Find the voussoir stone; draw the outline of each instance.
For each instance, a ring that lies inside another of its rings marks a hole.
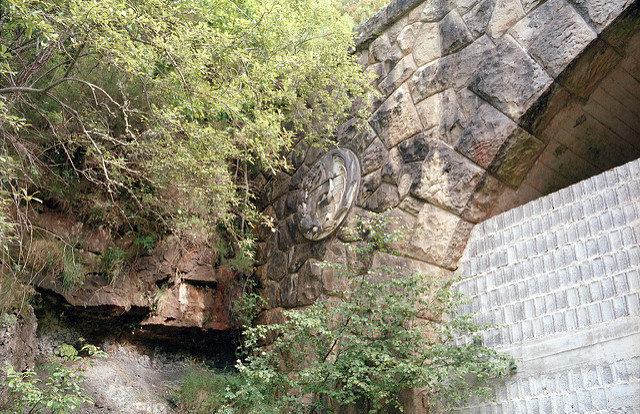
[[[441,141],[437,141],[430,144],[430,150],[426,158],[422,163],[419,177],[415,177],[411,189],[411,194],[417,197],[451,210],[459,214],[463,211],[476,186],[483,175],[484,171]]]
[[[488,218],[496,206],[497,202],[508,188],[498,180],[488,174],[483,177],[481,182],[477,187],[467,205],[462,215],[464,219],[473,223],[478,223],[483,221]]]
[[[574,9],[563,0],[550,0],[533,11],[524,19],[511,28],[509,32],[514,39],[527,49],[530,55],[544,66],[549,73],[555,78],[566,68],[568,64],[578,56],[597,35]]]
[[[503,144],[511,134],[517,127],[514,122],[492,106],[484,102],[478,109],[468,125],[462,133],[458,141],[455,145],[455,149],[472,160],[481,167],[486,168],[490,165]]]
[[[464,22],[456,10],[453,10],[447,14],[439,24],[441,43],[441,54],[446,55],[457,51],[469,44],[474,39],[467,28]]]
[[[622,11],[634,1],[632,0],[568,0],[587,21],[595,28],[598,33],[601,33],[615,18],[619,16]]]
[[[438,23],[428,22],[422,25],[415,36],[413,52],[413,56],[416,64],[420,66],[432,61],[444,55],[447,55],[457,51],[470,43],[473,39],[459,14],[454,10],[450,12]]]
[[[417,67],[412,56],[408,55],[398,62],[387,76],[379,83],[378,87],[385,96],[390,94],[414,73]]]
[[[460,51],[454,54],[443,57],[435,61],[418,68],[409,82],[415,103],[418,102],[436,93],[441,92],[450,87],[459,89],[467,85],[468,81],[479,66],[477,63],[483,61],[486,57],[490,56],[490,52],[495,47],[487,36],[483,36]]]
[[[453,269],[459,258],[461,257],[473,226],[474,225],[449,212],[428,203],[424,203],[417,217],[399,209],[393,210],[390,214],[398,218],[399,223],[403,223],[411,232],[407,242],[401,243],[397,246],[398,250],[411,257],[437,265],[446,269]]]
[[[491,18],[492,13],[496,0],[484,0],[480,2],[468,12],[463,15],[463,19],[470,32],[474,38],[478,37],[485,33],[489,22]]]
[[[517,22],[524,17],[524,12],[519,0],[497,0],[487,27],[487,33],[494,39],[501,37],[505,32]]]
[[[554,80],[508,35],[503,37],[498,45],[497,50],[482,62],[477,70],[473,75],[469,84],[469,89],[507,115],[516,122],[524,113],[551,84]]]
[[[369,122],[375,131],[389,149],[401,142],[417,133],[421,130],[421,124],[410,95],[408,86],[405,83],[388,98],[383,103],[372,116]]]
[[[489,168],[490,171],[497,177],[504,182],[515,187],[520,184],[531,167],[544,148],[544,143],[518,127],[514,131],[502,147]]]

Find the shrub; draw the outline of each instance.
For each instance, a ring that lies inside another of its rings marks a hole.
[[[64,344],[57,348],[56,353],[62,360],[52,358],[51,363],[44,367],[47,373],[46,379],[42,381],[32,369],[17,373],[11,365],[4,366],[6,377],[2,385],[8,389],[10,398],[7,413],[26,412],[30,413],[41,412],[51,412],[55,414],[64,414],[78,410],[85,403],[92,403],[91,399],[85,393],[81,386],[83,377],[79,373],[83,368],[83,364],[91,360],[85,360],[78,366],[66,366],[74,362],[82,360],[78,355],[82,353],[90,356],[103,357],[107,354],[92,345],[86,344],[78,351],[72,345]]]
[[[249,356],[236,364],[243,386],[225,388],[225,403],[219,411],[256,413],[271,412],[324,412],[355,404],[367,406],[370,412],[386,412],[391,409],[402,409],[401,393],[413,388],[422,389],[430,403],[441,402],[448,406],[464,404],[472,394],[490,398],[488,382],[493,378],[508,374],[514,361],[474,340],[469,343],[459,343],[455,340],[463,333],[471,336],[488,326],[473,323],[470,315],[461,315],[455,312],[464,299],[452,286],[454,280],[420,274],[400,265],[391,246],[405,238],[401,232],[389,231],[386,219],[381,215],[368,220],[361,220],[353,234],[353,249],[360,265],[344,265],[328,263],[346,282],[347,288],[302,310],[287,311],[285,323],[268,326],[259,326],[245,330],[244,350]],[[265,348],[258,345],[275,333],[278,337]]]

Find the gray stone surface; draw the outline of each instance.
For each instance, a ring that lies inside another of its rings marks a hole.
[[[472,301],[464,307],[463,312],[476,312],[476,321],[501,325],[483,332],[482,337],[485,344],[495,346],[521,360],[517,374],[495,385],[496,402],[492,403],[476,400],[458,412],[513,412],[523,409],[527,412],[553,412],[581,412],[637,412],[640,408],[640,223],[640,160],[636,160],[492,218],[475,227],[457,270],[466,277],[458,286]]]
[[[391,148],[406,139],[418,133],[421,129],[420,121],[410,96],[408,87],[405,83],[389,97],[385,101],[372,116],[369,122],[378,135],[384,142],[387,148]]]
[[[497,51],[491,55],[480,64],[480,68],[475,72],[471,80],[469,88],[498,109],[513,119],[517,121],[534,102],[551,84],[552,80],[542,67],[537,63],[509,36],[505,36],[497,46]]]
[[[548,72],[555,79],[562,71],[597,35],[578,14],[574,9],[563,0],[549,0],[515,25],[509,32]]]

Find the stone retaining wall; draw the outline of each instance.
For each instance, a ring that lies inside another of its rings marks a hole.
[[[475,227],[460,263],[459,273],[468,277],[458,287],[473,300],[464,310],[476,312],[476,321],[503,325],[483,333],[483,343],[503,350],[521,360],[518,373],[496,387],[496,403],[477,402],[459,412],[488,413],[542,412],[547,413],[640,412],[640,160],[636,160],[492,218]]]

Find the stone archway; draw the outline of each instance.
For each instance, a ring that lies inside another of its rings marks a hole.
[[[340,142],[358,156],[362,173],[359,193],[347,221],[355,214],[392,209],[404,225],[416,229],[417,235],[405,252],[409,260],[430,271],[450,272],[455,269],[474,225],[497,214],[640,156],[640,15],[638,2],[619,0],[429,0],[424,2],[395,0],[360,28],[357,52],[366,71],[376,74],[375,85],[382,94],[365,129],[357,130],[348,122],[339,132]],[[322,152],[301,142],[288,156],[295,170],[278,174],[266,186],[262,199],[266,210],[279,224],[276,232],[260,232],[258,276],[264,285],[272,308],[305,306],[330,289],[330,277],[309,264],[318,259],[348,260],[346,252],[334,241],[342,236],[340,231],[321,241],[308,242],[297,229],[296,209],[300,202],[302,180]]]

